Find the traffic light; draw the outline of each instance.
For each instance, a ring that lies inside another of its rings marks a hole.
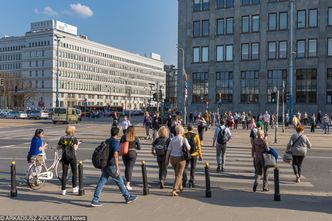
[[[284,98],[287,103],[289,102],[290,97],[290,93],[288,92],[285,93],[285,98]]]
[[[155,93],[153,95],[153,101],[157,101],[158,99],[158,95],[159,94]]]
[[[276,103],[277,99],[277,93],[276,92],[272,92],[271,95],[271,103]]]
[[[3,86],[4,84],[4,78],[0,78],[0,86]]]

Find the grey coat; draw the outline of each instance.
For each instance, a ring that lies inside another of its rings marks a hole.
[[[287,151],[291,151],[292,155],[295,156],[305,156],[309,147],[310,150],[312,146],[307,136],[303,134],[302,135],[297,133],[292,135],[287,146]],[[299,139],[297,138],[300,136],[301,136]],[[297,142],[294,144],[295,140]]]

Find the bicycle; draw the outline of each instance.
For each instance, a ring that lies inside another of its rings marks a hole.
[[[53,148],[49,148],[47,149],[54,150],[54,159],[52,165],[48,168],[45,161],[46,159],[46,155],[42,156],[38,156],[32,160],[32,161],[28,168],[27,177],[27,184],[31,189],[36,190],[40,189],[42,187],[46,180],[52,180],[55,173],[55,175],[61,182],[62,178],[62,167],[61,158],[57,149]],[[69,174],[68,172],[68,176],[70,176]]]

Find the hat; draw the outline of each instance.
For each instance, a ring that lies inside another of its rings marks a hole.
[[[256,127],[262,127],[263,125],[264,124],[260,121],[259,120],[256,124]]]

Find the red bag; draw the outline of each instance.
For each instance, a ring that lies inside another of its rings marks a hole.
[[[130,142],[125,141],[127,142],[124,142],[120,143],[120,154],[119,152],[120,156],[124,156],[128,153],[129,143]]]

